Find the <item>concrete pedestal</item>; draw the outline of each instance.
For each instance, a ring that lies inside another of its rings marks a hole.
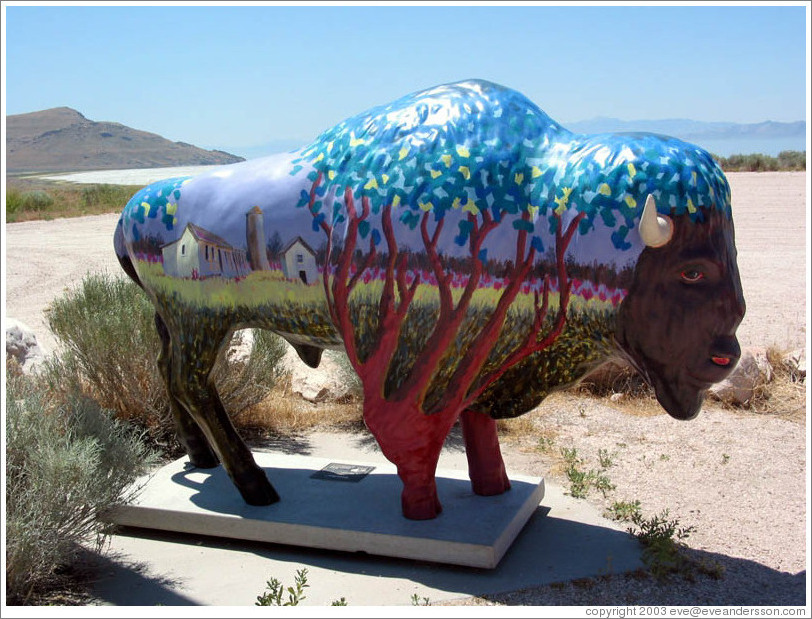
[[[134,503],[112,509],[106,516],[109,521],[121,525],[238,539],[404,558],[482,568],[494,569],[544,497],[544,482],[541,478],[511,476],[511,490],[499,496],[483,497],[473,494],[466,471],[437,470],[437,488],[444,511],[434,520],[414,521],[403,518],[400,507],[401,484],[393,464],[377,462],[346,462],[306,456],[254,452],[255,461],[266,473],[281,497],[281,501],[271,506],[258,507],[246,505],[223,469],[197,469],[189,467],[187,457],[168,464],[149,477],[138,481],[144,487]]]

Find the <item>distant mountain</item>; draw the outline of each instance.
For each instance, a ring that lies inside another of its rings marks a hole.
[[[590,120],[562,123],[565,128],[576,133],[650,132],[671,136],[697,144],[716,152],[710,145],[722,150],[734,150],[740,145],[738,153],[747,153],[752,145],[759,144],[764,146],[774,142],[777,148],[805,150],[806,136],[806,121],[786,122],[765,121],[758,123],[745,124],[729,122],[708,122],[683,119],[643,120],[622,120],[614,118],[599,117]]]
[[[196,165],[209,165],[234,163],[245,159],[225,152],[216,150],[205,150],[183,142],[173,142],[153,133],[137,130],[118,123],[91,121],[75,110],[68,107],[60,107],[31,113],[6,116],[6,172],[58,172],[111,169],[128,169]]]

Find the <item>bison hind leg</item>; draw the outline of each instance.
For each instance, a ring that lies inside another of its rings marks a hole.
[[[200,427],[188,413],[179,400],[173,388],[172,372],[173,370],[171,336],[166,324],[158,313],[155,313],[155,324],[161,343],[161,350],[158,357],[158,368],[166,387],[171,414],[173,418],[178,439],[186,451],[193,466],[201,468],[213,468],[219,464],[219,460]]]
[[[226,338],[227,330],[217,321],[191,316],[178,328],[183,334],[195,336],[171,338],[171,369],[169,373],[171,384],[170,390],[197,425],[220,460],[224,468],[247,504],[260,506],[272,504],[279,500],[279,496],[269,481],[265,473],[255,462],[251,452],[235,429],[217,392],[211,373],[221,347]]]

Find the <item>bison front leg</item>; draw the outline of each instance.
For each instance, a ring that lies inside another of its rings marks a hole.
[[[443,511],[437,492],[435,475],[440,453],[446,437],[456,418],[455,414],[440,412],[429,416],[422,413],[415,404],[390,402],[383,399],[365,398],[364,419],[387,459],[396,465],[398,474],[403,484],[401,499],[403,516],[410,519],[423,520],[435,518]]]
[[[489,496],[501,494],[510,489],[510,483],[501,454],[496,426],[496,421],[486,414],[473,411],[465,410],[461,416],[463,435],[473,492],[478,495]]]

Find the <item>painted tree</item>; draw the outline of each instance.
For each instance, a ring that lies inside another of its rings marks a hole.
[[[403,484],[402,505],[405,516],[418,519],[433,518],[441,509],[433,479],[440,450],[453,423],[461,417],[474,492],[497,495],[509,488],[492,418],[468,409],[480,395],[519,362],[549,347],[565,328],[570,292],[565,257],[574,235],[588,233],[596,224],[615,229],[611,239],[619,252],[631,247],[626,237],[642,205],[640,198],[651,184],[647,171],[635,169],[634,164],[606,166],[606,156],[593,149],[580,159],[570,153],[574,138],[519,93],[482,82],[470,82],[417,93],[350,119],[321,135],[295,162],[294,175],[309,170],[310,191],[303,191],[298,205],[310,211],[314,230],[323,230],[327,245],[323,284],[331,318],[343,340],[350,361],[364,385],[364,418],[387,458],[397,465]],[[544,238],[552,238],[555,268],[534,295],[531,324],[497,365],[485,364],[500,335],[510,310],[537,259],[545,250]],[[424,345],[411,353],[411,362],[397,382],[388,380],[399,347],[405,341],[403,327],[421,282],[435,286],[440,306]],[[474,335],[462,333],[489,257],[506,261],[506,276],[498,299]],[[384,266],[374,331],[361,333],[352,312],[351,296],[365,272],[382,259]],[[468,279],[459,295],[452,294],[451,280],[456,274],[446,267],[451,256],[465,258]],[[406,268],[409,253],[424,252],[431,266],[431,283]],[[432,380],[456,356],[440,397],[427,400]],[[557,308],[551,309],[551,286],[558,290]],[[443,231],[452,227],[452,241]]]
[[[564,328],[570,291],[563,262],[567,247],[583,216],[579,214],[565,225],[559,212],[552,213],[551,226],[555,232],[559,302],[552,328],[542,334],[542,327],[549,311],[550,279],[535,296],[533,325],[502,366],[483,373],[483,366],[499,335],[508,312],[539,253],[544,250],[541,234],[535,232],[540,209],[531,205],[528,187],[535,172],[503,133],[508,129],[512,137],[549,130],[551,125],[515,113],[504,123],[484,112],[478,119],[478,132],[443,121],[449,103],[426,100],[391,106],[345,122],[319,138],[303,155],[301,164],[312,164],[310,192],[303,192],[299,205],[312,213],[314,230],[322,229],[327,241],[327,262],[324,266],[323,285],[331,317],[344,342],[347,355],[364,386],[364,418],[387,458],[394,463],[403,482],[402,507],[407,518],[433,518],[441,509],[433,479],[440,450],[453,423],[462,415],[474,490],[481,494],[499,494],[509,487],[491,418],[467,411],[470,404],[510,366],[549,345]],[[432,381],[459,335],[480,282],[488,251],[486,240],[499,226],[512,226],[514,247],[505,287],[483,327],[462,353],[442,397],[428,408],[425,400]],[[387,376],[401,340],[404,323],[422,278],[406,269],[407,252],[400,245],[401,229],[418,232],[439,296],[439,311],[425,345],[415,354],[409,370],[394,390],[387,390]],[[359,342],[349,299],[363,274],[380,258],[384,260],[383,289],[379,299],[376,331],[362,335],[373,343]],[[457,223],[453,243],[468,259],[469,272],[466,285],[455,301],[440,237],[448,221]],[[493,132],[496,144],[471,140],[486,137]],[[341,250],[334,254],[333,239],[342,237]],[[453,103],[461,109],[472,104],[458,98]]]

